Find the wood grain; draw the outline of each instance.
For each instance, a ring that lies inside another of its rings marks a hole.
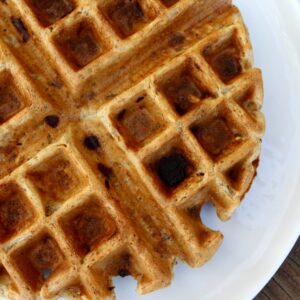
[[[300,237],[296,244],[286,260],[278,271],[274,276],[270,282],[269,282],[255,299],[256,300],[300,300]]]

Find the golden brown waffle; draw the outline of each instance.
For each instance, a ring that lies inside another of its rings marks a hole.
[[[261,139],[264,129],[264,119],[260,111],[263,95],[261,71],[253,68],[251,43],[239,11],[227,0],[51,0],[0,0],[0,276],[0,293],[11,299],[47,299],[66,295],[74,299],[109,299],[114,297],[113,276],[134,276],[138,283],[138,292],[142,294],[167,286],[172,281],[172,268],[176,258],[186,261],[192,267],[200,266],[212,256],[222,241],[222,234],[211,230],[202,223],[199,216],[201,208],[206,202],[212,202],[221,220],[227,220],[238,206],[251,185],[258,165]]]

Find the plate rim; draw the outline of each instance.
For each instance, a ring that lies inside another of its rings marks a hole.
[[[296,207],[292,205],[298,202],[297,192],[300,192],[300,169],[299,167],[297,179],[295,182],[295,190],[291,196],[289,197],[291,201],[279,224],[279,226],[272,236],[269,244],[283,245],[273,253],[273,264],[253,280],[253,276],[241,276],[239,280],[234,282],[235,287],[239,286],[239,282],[244,282],[248,279],[249,284],[247,290],[243,292],[241,288],[236,293],[236,298],[230,298],[231,300],[236,299],[254,299],[263,289],[267,283],[271,280],[288,256],[296,243],[300,235],[300,220],[295,217],[292,219],[288,217],[292,214],[296,216],[300,214],[300,205]],[[299,33],[300,25],[300,0],[294,0],[284,1],[280,0],[272,0],[280,10],[282,19],[287,26],[287,30],[286,31],[292,42],[293,47],[296,53],[298,51],[299,75],[300,73],[300,36],[296,34],[297,28]],[[264,251],[260,258],[250,267],[253,268],[258,265],[265,256],[269,246]],[[287,232],[290,234],[284,236],[277,234],[281,232]],[[226,289],[229,290],[232,283],[229,283]],[[300,159],[299,156],[297,165],[300,167]],[[280,242],[284,239],[284,243]],[[215,299],[215,295],[211,298]],[[227,299],[226,297],[222,299]]]

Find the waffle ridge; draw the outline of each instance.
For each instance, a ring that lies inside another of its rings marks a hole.
[[[0,270],[0,294],[10,299],[56,299],[63,296],[72,299],[115,299],[112,277],[129,275],[137,279],[137,293],[145,294],[167,286],[171,283],[176,259],[181,259],[192,267],[201,266],[213,256],[223,240],[222,233],[209,228],[202,223],[200,213],[206,203],[212,203],[219,218],[224,221],[229,219],[240,204],[255,178],[259,161],[261,140],[264,132],[264,116],[260,110],[263,103],[263,84],[261,71],[253,66],[252,48],[248,32],[238,9],[228,0],[109,0],[101,1],[79,0],[0,0]]]

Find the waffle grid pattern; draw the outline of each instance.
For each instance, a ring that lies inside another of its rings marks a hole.
[[[167,286],[172,281],[172,268],[177,257],[194,267],[202,265],[214,254],[222,240],[222,234],[206,227],[199,218],[201,207],[207,202],[212,202],[221,220],[228,220],[240,203],[255,177],[264,125],[263,115],[260,111],[263,96],[261,72],[252,68],[252,49],[242,19],[237,9],[230,6],[230,1],[201,1],[179,0],[87,1],[55,0],[51,7],[47,1],[23,0],[0,3],[1,21],[0,58],[0,158],[2,165],[0,172],[0,292],[11,299],[47,299],[65,295],[73,299],[108,299],[114,297],[111,277],[132,275],[138,282],[138,292],[142,294]],[[148,45],[160,39],[158,50],[146,51]],[[134,61],[135,48],[146,50]],[[206,19],[214,10],[218,16],[210,21]],[[154,61],[146,65],[138,65],[148,59]],[[111,69],[108,79],[102,76]],[[170,170],[176,175],[169,178]]]

